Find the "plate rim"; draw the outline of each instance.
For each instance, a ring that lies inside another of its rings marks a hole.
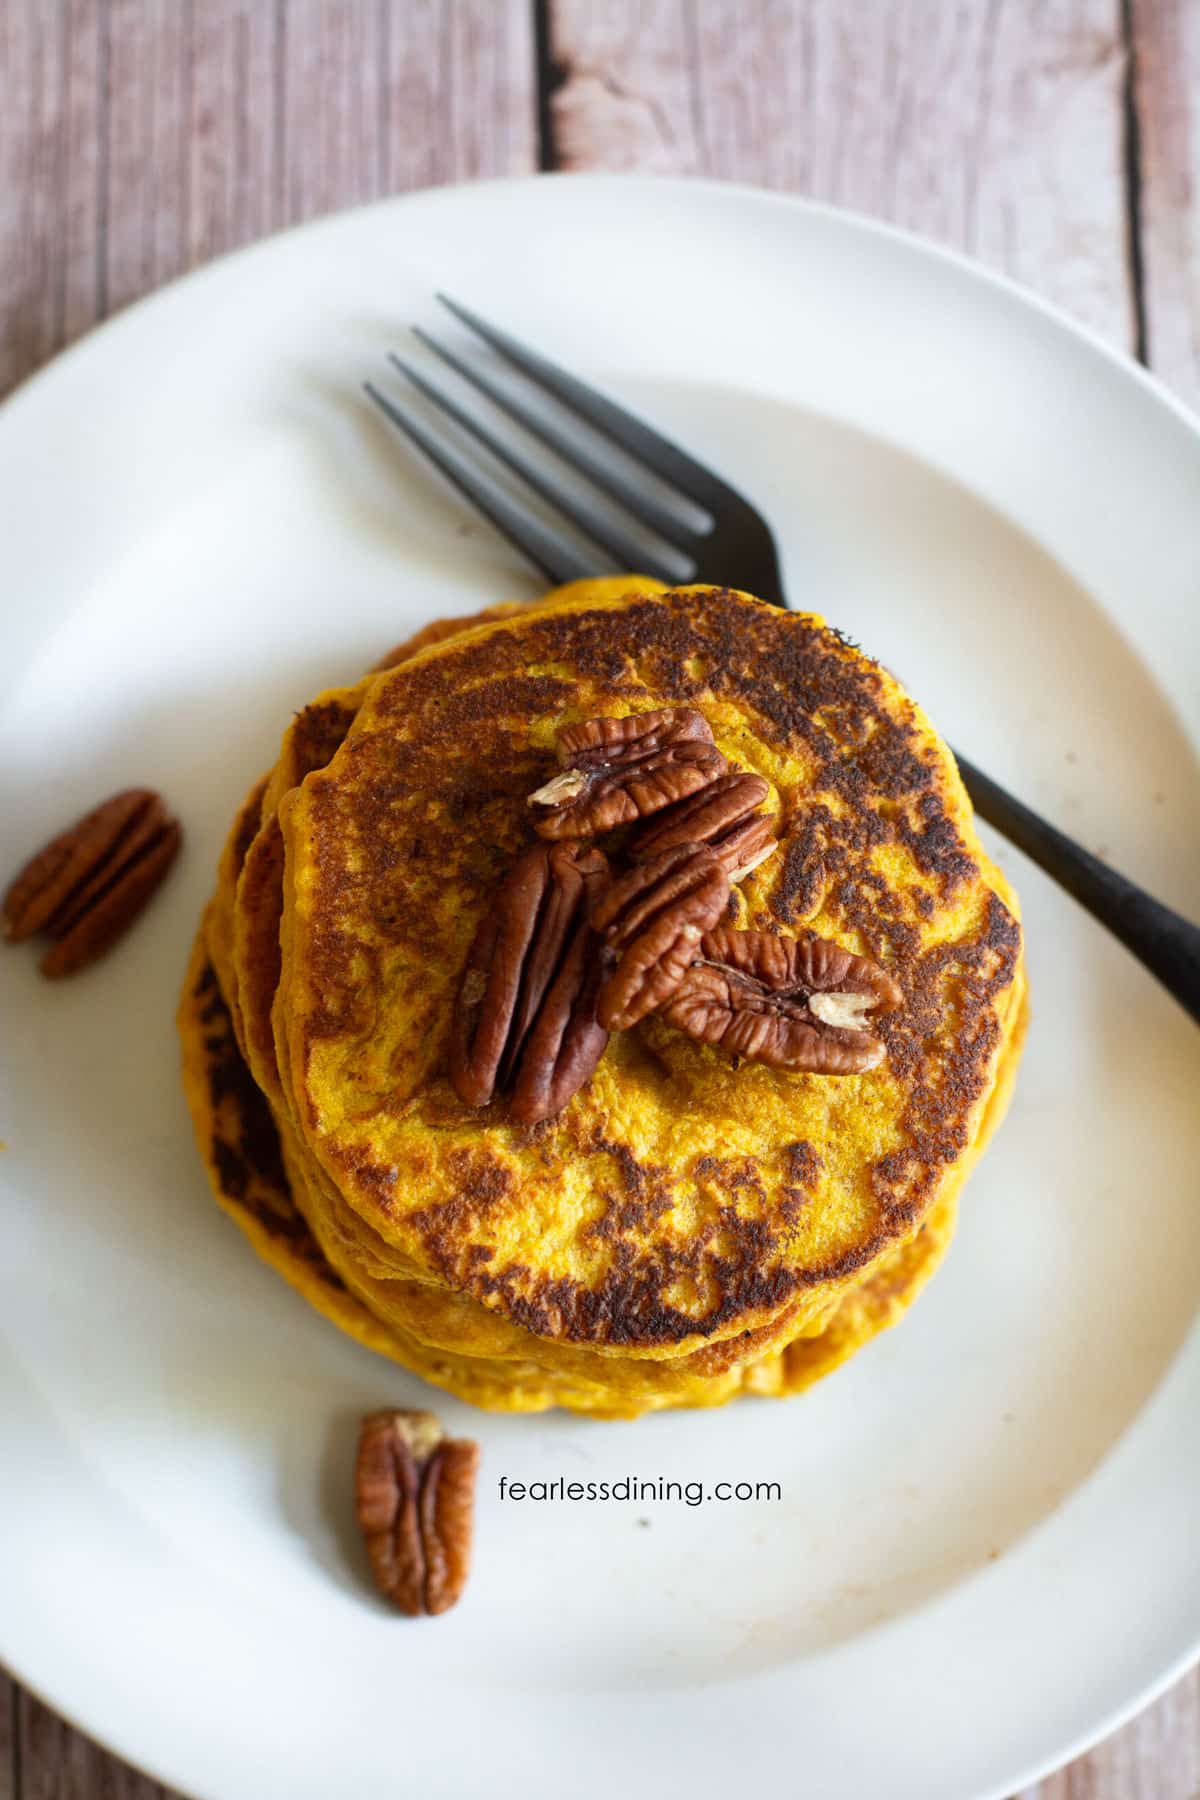
[[[739,196],[753,203],[823,219],[901,246],[947,265],[1034,310],[1075,339],[1084,341],[1107,362],[1159,401],[1200,439],[1200,413],[1177,395],[1151,367],[1057,303],[1002,270],[940,240],[858,209],[733,179],[632,172],[549,170],[524,175],[483,177],[413,189],[322,212],[220,252],[195,267],[183,270],[99,320],[18,381],[0,401],[0,424],[16,401],[24,401],[39,384],[60,379],[69,367],[158,301],[285,243],[319,233],[333,223],[381,213],[407,205],[566,184],[591,188],[638,187]]]

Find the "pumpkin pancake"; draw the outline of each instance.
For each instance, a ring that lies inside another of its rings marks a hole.
[[[812,616],[784,614],[726,590],[638,588],[598,600],[586,592],[434,643],[370,683],[332,760],[278,797],[285,877],[274,1035],[290,1162],[304,1173],[303,1207],[346,1279],[371,1285],[371,1310],[407,1329],[419,1294],[420,1326],[465,1350],[525,1344],[543,1368],[618,1384],[635,1408],[662,1390],[726,1372],[825,1326],[846,1294],[912,1239],[955,1185],[979,1132],[1013,1007],[1021,940],[1013,897],[983,856],[953,760],[920,711],[886,673]],[[883,1067],[839,1080],[742,1065],[652,1019],[614,1039],[591,1080],[558,1117],[532,1128],[462,1105],[445,1077],[449,1020],[468,947],[501,873],[529,836],[526,796],[553,770],[553,737],[563,723],[669,705],[698,709],[728,758],[769,781],[782,849],[743,884],[736,922],[791,935],[820,935],[883,964],[902,986],[904,1005],[879,1023],[889,1053]]]
[[[297,1127],[285,981],[279,981],[291,929],[285,893],[287,842],[280,819],[321,779],[316,772],[344,760],[383,683],[374,679],[322,696],[292,722],[276,768],[255,788],[239,815],[221,860],[218,885],[181,1005],[186,1077],[198,1138],[218,1197],[263,1254],[342,1328],[462,1396],[490,1408],[532,1410],[555,1404],[604,1416],[632,1416],[653,1406],[718,1404],[739,1392],[782,1394],[807,1386],[900,1316],[942,1255],[952,1232],[957,1188],[1003,1104],[1016,1066],[1024,1011],[1018,934],[1005,981],[995,966],[1009,945],[981,943],[979,895],[974,919],[967,903],[972,879],[953,863],[955,847],[936,826],[934,805],[942,775],[964,862],[973,859],[977,885],[1015,919],[1015,901],[979,848],[953,764],[915,708],[865,658],[856,659],[883,684],[883,703],[858,702],[869,726],[848,729],[849,713],[824,699],[824,712],[837,722],[830,735],[848,763],[879,757],[881,732],[894,734],[936,778],[889,784],[877,795],[878,817],[893,829],[867,826],[866,856],[840,803],[856,785],[847,769],[832,768],[829,748],[815,760],[828,786],[809,784],[802,800],[822,809],[808,815],[787,786],[789,746],[768,736],[748,755],[736,705],[711,680],[706,687],[719,698],[699,703],[731,760],[766,773],[782,810],[783,851],[762,873],[776,881],[748,881],[737,922],[781,928],[791,906],[791,921],[878,956],[897,972],[906,955],[924,967],[939,946],[951,1006],[942,1033],[949,1036],[964,1014],[963,989],[991,1003],[989,1018],[973,1027],[978,1040],[994,1029],[990,1069],[985,1052],[975,1060],[979,1091],[963,1105],[962,1069],[952,1069],[962,1128],[959,1154],[943,1156],[923,1216],[914,1208],[870,1254],[829,1279],[799,1281],[781,1303],[731,1329],[700,1330],[646,1346],[626,1334],[532,1330],[518,1290],[516,1306],[497,1303],[497,1289],[448,1280],[444,1256],[423,1256],[353,1198]],[[742,597],[695,589],[667,596],[659,584],[622,578],[602,583],[579,583],[548,596],[539,608],[495,608],[477,618],[513,621],[523,630],[534,611],[545,616],[637,612],[662,594],[672,610],[686,599],[766,610]],[[660,1189],[646,1206],[647,1174],[634,1149],[614,1137],[599,1143],[594,1140],[582,1158],[610,1159],[609,1187],[601,1198],[634,1226],[675,1209]],[[762,1233],[765,1182],[745,1154],[731,1166],[701,1149],[702,1175],[716,1187],[729,1175],[717,1235],[742,1249],[728,1213]],[[879,878],[898,842],[906,848],[917,917],[939,925],[923,937],[894,901],[878,909],[887,930],[874,937],[854,912],[864,890],[874,899],[891,891]],[[804,1213],[817,1204],[820,1183],[811,1180],[826,1164],[807,1138],[785,1143],[787,1181],[776,1223],[792,1247],[797,1199]],[[384,669],[425,648],[434,656],[489,635],[470,620],[439,622],[383,659]],[[625,1037],[646,1037],[637,1074],[678,1079],[653,1037],[665,1034],[668,1053],[681,1045],[653,1021]],[[841,905],[840,929],[830,930],[820,905],[812,907],[814,827],[822,854],[819,881],[830,911]],[[246,1145],[264,1145],[274,1133],[273,1174],[247,1173]],[[596,713],[645,709],[618,702],[561,710],[555,722]],[[524,1131],[518,1146],[546,1165],[542,1127]],[[657,691],[636,671],[617,688],[651,697]],[[791,1088],[830,1085],[823,1077],[771,1077]],[[692,706],[703,658],[693,653],[686,671]],[[672,1272],[677,1289],[700,1288],[693,1270]],[[912,741],[923,731],[941,756],[924,757]],[[591,1090],[586,1089],[551,1127],[561,1127]],[[517,674],[512,656],[500,669],[501,686]],[[382,728],[376,721],[369,748],[378,761]],[[446,1118],[433,1117],[430,1127],[449,1143]],[[629,1275],[628,1244],[617,1240],[617,1255]],[[600,1224],[580,1238],[613,1236]],[[701,1247],[711,1249],[714,1235],[708,1220]],[[841,653],[849,650],[834,634],[823,633]],[[477,1262],[486,1261],[477,1240],[469,1246]],[[721,1274],[733,1260],[726,1254],[715,1260]],[[874,1081],[877,1071],[836,1088]],[[223,1037],[214,1010],[222,1011],[228,1027]],[[900,701],[899,725],[886,700]],[[927,1132],[919,1153],[931,1162]],[[521,675],[540,676],[535,660]],[[820,621],[808,619],[809,632],[822,632]],[[688,1051],[715,1058],[688,1040]],[[432,704],[426,675],[422,705]],[[483,1114],[485,1135],[497,1129]],[[277,1049],[285,1049],[281,1080]],[[406,1211],[428,1211],[424,1200]]]

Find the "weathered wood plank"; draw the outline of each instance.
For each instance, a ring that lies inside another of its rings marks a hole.
[[[0,113],[0,394],[108,313],[209,257],[315,214],[431,183],[530,172],[537,166],[536,91],[532,9],[521,0],[412,0],[291,0],[285,8],[252,0],[66,0],[58,8],[28,0],[0,0],[0,63],[6,80]]]
[[[17,1778],[17,1761],[19,1749],[15,1723],[16,1687],[0,1669],[0,1800],[18,1800]]]
[[[49,352],[54,327],[44,305],[38,303],[50,282],[46,224],[47,192],[53,186],[52,148],[48,156],[42,119],[46,108],[46,90],[51,78],[49,36],[24,9],[10,6],[0,10],[0,68],[19,72],[18,79],[10,79],[6,105],[0,108],[0,192],[8,196],[4,212],[11,224],[0,260],[0,315],[5,323],[0,339],[0,386],[9,367],[34,363]]]
[[[1195,1800],[1200,1791],[1200,1672],[1194,1671],[1153,1706],[1087,1756],[1023,1793],[1019,1800]]]
[[[110,0],[103,43],[105,102],[100,156],[103,184],[100,198],[103,233],[98,313],[105,316],[164,283],[186,267],[187,210],[187,165],[190,151],[186,99],[189,76],[190,9],[185,5],[151,7],[152,30],[143,29],[148,12],[143,0]]]
[[[280,55],[283,153],[287,168],[282,217],[289,223],[338,206],[395,191],[484,176],[531,172],[537,165],[532,10],[525,5],[489,5],[486,0],[422,0],[402,7],[388,1],[329,0],[318,7],[288,9]]]
[[[281,183],[277,180],[278,46],[279,8],[247,0],[203,0],[192,13],[185,130],[187,139],[185,216],[187,266],[196,266],[223,252],[251,242],[271,231],[282,216]]]
[[[283,194],[280,223],[293,223],[326,212],[350,199],[369,201],[381,192],[379,71],[383,63],[382,11],[359,0],[331,0],[310,13],[293,7],[281,14],[280,81],[277,100]]]
[[[106,163],[108,105],[107,88],[109,37],[106,14],[91,0],[66,0],[62,37],[58,45],[60,84],[44,125],[55,144],[55,183],[45,196],[53,208],[47,221],[52,261],[52,290],[55,295],[52,334],[46,353],[51,355],[89,328],[106,311],[106,224],[110,183]],[[5,215],[0,213],[0,239],[7,248],[11,240]],[[31,16],[47,19],[52,9],[28,7]],[[20,379],[32,365],[12,369],[11,380]],[[8,92],[19,89],[19,80],[11,79]],[[6,390],[8,381],[0,382],[0,393]]]
[[[820,0],[767,0],[753,7],[731,7],[726,0],[554,0],[550,48],[560,79],[550,101],[554,143],[563,167],[645,168],[745,180],[868,212],[965,250],[1035,288],[1124,347],[1134,340],[1124,195],[1123,40],[1120,0],[877,0],[869,6],[837,7]]]
[[[1173,390],[1195,407],[1200,407],[1200,10],[1193,0],[1131,0],[1139,153],[1139,205],[1145,290],[1147,353],[1151,367]]]
[[[18,1800],[178,1800],[177,1796],[107,1754],[24,1691],[19,1691],[19,1727],[22,1752]]]

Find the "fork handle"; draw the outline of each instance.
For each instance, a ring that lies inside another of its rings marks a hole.
[[[1006,791],[956,752],[959,769],[977,812],[1057,882],[1130,950],[1199,1024],[1200,1020],[1200,929],[1098,859]]]

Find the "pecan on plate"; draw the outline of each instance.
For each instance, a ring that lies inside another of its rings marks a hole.
[[[667,1023],[704,1042],[717,1045],[732,1054],[778,1068],[822,1074],[857,1074],[874,1068],[884,1059],[885,1047],[869,1028],[869,1015],[896,1009],[904,998],[896,981],[875,963],[821,939],[804,942],[777,937],[770,933],[718,927],[704,935],[695,961],[660,1014]]]
[[[678,988],[699,951],[703,933],[721,917],[730,896],[729,876],[713,849],[687,841],[663,851],[619,877],[602,894],[592,911],[592,922],[618,960],[602,986],[599,998],[599,1018],[609,1030],[627,1029],[664,1004]]]
[[[774,820],[758,811],[770,791],[765,778],[743,770],[731,770],[690,796],[672,805],[635,833],[626,849],[638,862],[684,842],[703,843],[713,850],[725,867],[731,883],[737,884],[775,852],[779,845],[773,834]]]
[[[163,880],[181,845],[182,831],[158,795],[147,789],[131,789],[112,796],[55,838],[26,864],[9,887],[3,906],[5,934],[16,942],[42,932],[56,941],[41,964],[43,974],[54,978],[72,973],[101,957],[127,930]]]
[[[558,754],[563,771],[528,797],[535,827],[541,836],[554,839],[590,836],[655,813],[702,788],[726,771],[727,764],[702,716],[689,708],[656,710],[620,718],[600,717],[564,728],[558,735]]]
[[[446,1438],[436,1415],[422,1411],[388,1410],[366,1415],[360,1428],[355,1477],[356,1510],[372,1572],[380,1592],[401,1611],[411,1616],[436,1615],[451,1608],[461,1596],[469,1573],[475,1480],[480,1454],[476,1442]]]
[[[451,1079],[457,1095],[469,1106],[487,1106],[498,1093],[509,1093],[509,1112],[522,1123],[534,1123],[562,1109],[597,1066],[609,1036],[596,1019],[596,994],[604,972],[603,949],[588,923],[589,908],[608,878],[608,863],[600,851],[577,843],[536,844],[519,857],[502,882],[479,927],[471,947],[454,1014],[450,1052]]]

